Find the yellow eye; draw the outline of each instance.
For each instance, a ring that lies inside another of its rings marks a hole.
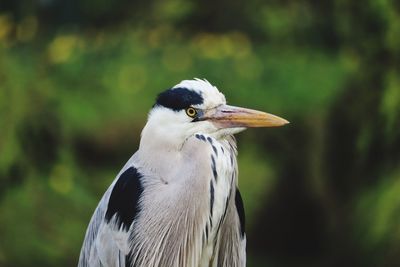
[[[191,107],[190,107],[186,109],[186,114],[190,117],[194,118],[197,114],[197,110],[195,108]]]

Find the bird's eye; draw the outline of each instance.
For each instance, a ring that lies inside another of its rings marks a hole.
[[[191,107],[190,107],[186,109],[186,114],[190,117],[194,118],[197,114],[197,110],[195,108]]]

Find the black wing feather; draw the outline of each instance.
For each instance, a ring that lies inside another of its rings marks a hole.
[[[120,176],[115,184],[109,199],[107,210],[105,216],[106,221],[109,222],[115,214],[118,228],[122,226],[124,230],[128,230],[136,216],[139,211],[139,205],[138,205],[140,197],[143,191],[143,187],[141,183],[141,178],[142,176],[135,167],[132,166],[123,172]]]
[[[235,203],[236,209],[239,217],[240,225],[240,229],[241,237],[244,238],[245,230],[245,214],[244,207],[241,195],[238,188],[236,188]]]

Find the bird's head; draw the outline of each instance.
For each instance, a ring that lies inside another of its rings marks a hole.
[[[147,123],[142,133],[142,139],[145,138],[147,143],[161,139],[165,142],[173,145],[179,147],[184,143],[186,139],[197,133],[207,134],[217,139],[224,138],[225,136],[237,133],[249,127],[274,127],[281,126],[288,123],[286,120],[271,114],[255,110],[227,105],[225,97],[217,88],[205,80],[196,79],[194,80],[185,80],[173,87],[159,94],[153,107],[149,114]]]

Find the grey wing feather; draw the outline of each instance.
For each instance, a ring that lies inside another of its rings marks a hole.
[[[116,182],[122,173],[129,167],[128,162],[117,176],[103,196],[96,209],[90,221],[81,250],[78,265],[78,267],[116,266],[125,266],[125,262],[127,251],[127,241],[129,236],[128,232],[112,227],[115,222],[106,223],[105,219],[105,215],[107,211],[109,199]]]
[[[107,207],[107,203],[111,192],[111,186],[106,192],[101,200],[98,205],[90,221],[81,250],[78,266],[80,267],[95,266],[102,266],[96,245],[96,241],[99,235],[100,228],[104,223],[104,219]]]
[[[236,187],[235,198],[231,198],[229,203],[227,212],[226,217],[220,231],[220,243],[218,255],[218,266],[225,267],[242,267],[246,266],[246,236],[244,230],[244,212],[243,205],[239,190]]]

